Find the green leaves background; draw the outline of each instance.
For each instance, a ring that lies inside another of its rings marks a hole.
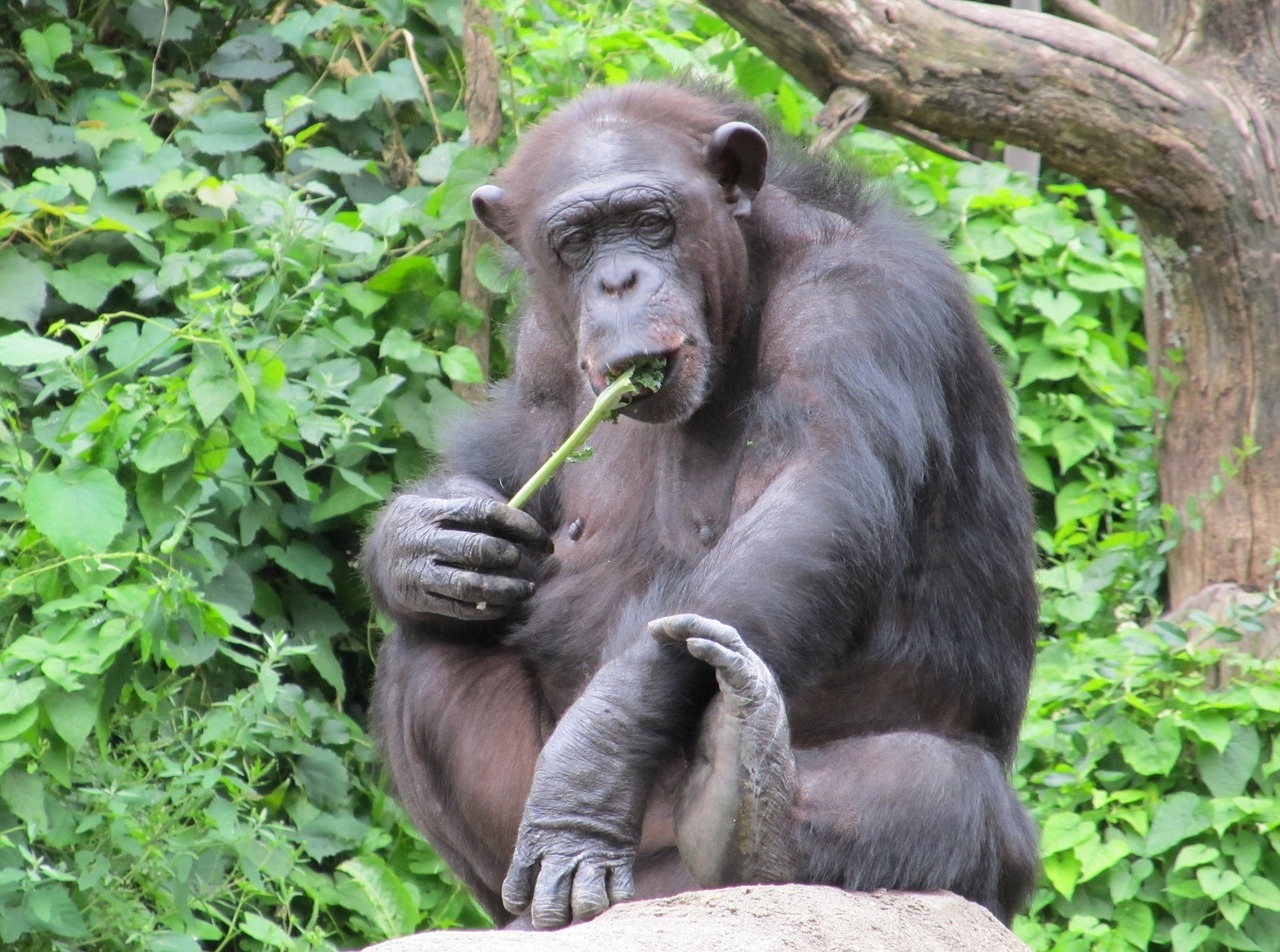
[[[395,484],[421,473],[450,417],[465,410],[450,386],[479,380],[479,363],[454,332],[479,320],[458,298],[460,228],[471,192],[502,159],[466,143],[459,70],[460,6],[452,0],[320,5],[147,0],[74,9],[57,0],[31,0],[0,25],[0,701],[0,946],[17,949],[345,949],[424,927],[482,923],[482,917],[386,795],[363,719],[378,634],[352,564],[366,517]],[[1037,492],[1046,636],[1018,771],[1024,797],[1044,827],[1046,881],[1020,931],[1037,949],[1271,948],[1280,929],[1276,841],[1276,668],[1246,663],[1248,679],[1224,692],[1206,690],[1223,649],[1197,648],[1169,624],[1151,625],[1171,532],[1154,500],[1153,403],[1140,330],[1141,251],[1123,210],[1100,193],[1049,176],[1040,190],[996,165],[962,166],[876,132],[857,131],[838,147],[877,174],[945,241],[970,277],[983,326],[1012,386],[1027,475]],[[791,134],[812,135],[816,103],[779,69],[697,5],[672,1],[495,3],[507,148],[531,121],[585,86],[701,69],[737,85]],[[521,285],[500,254],[488,253],[478,273],[498,297],[494,370],[505,371],[503,322]]]

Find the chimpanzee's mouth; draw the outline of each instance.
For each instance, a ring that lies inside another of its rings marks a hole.
[[[676,360],[676,352],[671,352],[666,354],[642,357],[624,367],[619,368],[617,374],[611,375],[611,381],[631,368],[632,373],[630,382],[636,389],[625,401],[625,405],[631,405],[654,396],[662,389],[670,375]]]

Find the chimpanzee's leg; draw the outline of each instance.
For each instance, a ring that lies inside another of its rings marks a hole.
[[[704,723],[698,762],[690,771],[677,813],[677,840],[683,859],[704,887],[745,882],[796,881],[835,885],[848,889],[950,890],[983,905],[1007,923],[1033,890],[1038,866],[1036,829],[1013,793],[996,758],[977,744],[921,732],[897,732],[849,738],[812,749],[792,751],[783,698],[766,666],[732,628],[702,617],[685,615],[654,621],[650,631],[661,640],[683,640],[692,654],[715,666],[721,690]]]
[[[488,649],[445,643],[412,632],[398,631],[389,636],[380,649],[371,720],[396,792],[418,828],[499,925],[511,919],[500,901],[499,890],[508,865],[538,754],[552,722],[517,655],[496,648]]]

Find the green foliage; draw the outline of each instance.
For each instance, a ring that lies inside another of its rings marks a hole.
[[[692,71],[723,78],[757,101],[789,133],[812,135],[816,102],[793,80],[700,6],[674,0],[495,2],[506,128],[498,153],[466,144],[459,71],[460,8],[450,0],[317,5],[143,0],[70,14],[62,2],[36,0],[11,12],[0,62],[0,725],[0,943],[6,948],[329,948],[354,946],[418,928],[482,920],[385,794],[362,719],[371,672],[368,609],[351,563],[364,517],[394,483],[417,475],[458,402],[449,383],[479,380],[478,362],[453,334],[477,319],[458,299],[459,238],[471,195],[526,125],[585,86]],[[1153,402],[1140,331],[1141,254],[1124,214],[1101,194],[1070,183],[1041,191],[996,165],[962,165],[876,132],[858,131],[840,146],[887,181],[947,244],[972,280],[981,319],[1012,384],[1027,474],[1037,492],[1047,644],[1038,670],[1018,772],[1023,794],[1045,831],[1046,881],[1020,931],[1037,949],[1272,948],[1280,928],[1276,887],[1277,670],[1236,660],[1248,678],[1218,692],[1206,687],[1216,656],[1167,628],[1136,629],[1157,598],[1167,541],[1154,500]],[[512,284],[500,255],[486,252],[478,271],[506,314]]]
[[[439,189],[413,183],[411,159],[460,126],[456,69],[428,4],[276,10],[274,4],[142,3],[105,7],[91,20],[65,16],[60,4],[28,4],[5,25],[14,54],[0,67],[5,179],[0,186],[0,612],[0,943],[7,948],[348,947],[422,927],[483,919],[386,797],[368,738],[343,707],[361,713],[369,680],[368,609],[351,565],[362,514],[420,467],[440,424],[460,406],[448,383],[481,378],[474,354],[453,342],[454,326],[470,319],[455,288],[458,222],[433,211]],[[428,104],[403,31],[412,30],[438,102]],[[496,160],[471,155],[463,164],[482,176]]]
[[[1024,796],[1040,822],[1046,875],[1029,917],[1019,922],[1018,932],[1036,949],[1121,952],[1125,950],[1274,949],[1280,934],[1280,750],[1274,743],[1280,727],[1280,668],[1187,641],[1187,633],[1165,622],[1146,630],[1130,626],[1105,639],[1073,633],[1046,645],[1040,655],[1017,773]],[[1238,628],[1258,624],[1254,617],[1236,619]]]

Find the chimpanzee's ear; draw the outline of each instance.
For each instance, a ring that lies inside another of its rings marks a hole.
[[[477,219],[491,231],[508,244],[513,244],[513,222],[505,190],[495,185],[489,184],[478,187],[472,194],[471,204]]]
[[[764,135],[752,125],[744,122],[729,122],[715,129],[707,148],[706,163],[724,190],[726,201],[737,204],[734,214],[742,218],[750,213],[751,201],[764,183],[768,156],[768,146]]]

